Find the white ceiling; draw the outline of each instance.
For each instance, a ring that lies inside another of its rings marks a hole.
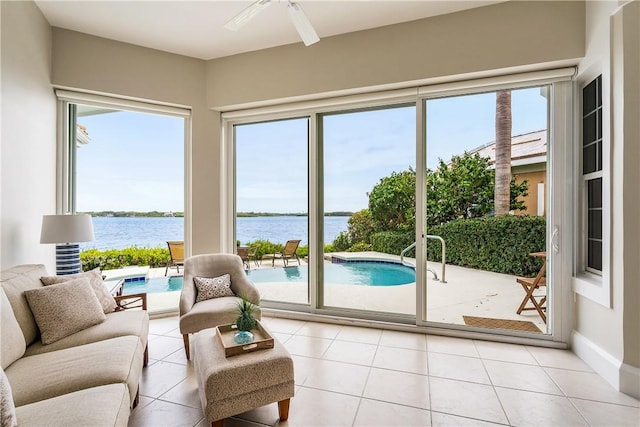
[[[273,0],[272,4],[236,33],[222,27],[225,23],[253,1],[249,0],[220,1],[216,0],[200,1],[175,0],[171,1],[109,1],[95,0],[63,1],[35,0],[48,22],[53,26],[201,59],[210,59],[277,46],[300,42],[299,37],[288,16],[286,0]],[[503,1],[476,1],[456,0],[442,1],[420,0],[405,1],[359,0],[298,0],[300,5],[316,30],[320,38],[424,18],[497,3]]]

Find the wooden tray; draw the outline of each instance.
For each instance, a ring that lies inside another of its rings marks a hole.
[[[234,341],[234,335],[237,331],[236,326],[232,324],[222,325],[216,327],[218,339],[219,339],[225,352],[225,357],[229,357],[264,349],[269,349],[274,347],[274,339],[262,325],[258,320],[257,327],[251,331],[254,335],[254,340],[252,343],[244,344],[236,344]]]

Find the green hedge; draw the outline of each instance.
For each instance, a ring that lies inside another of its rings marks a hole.
[[[521,216],[506,215],[504,216],[456,220],[440,225],[430,227],[428,231],[430,235],[437,235],[443,238],[446,244],[446,263],[494,272],[523,276],[534,276],[539,270],[541,266],[541,260],[528,256],[530,252],[545,251],[546,222],[544,217],[532,216],[525,215]],[[440,241],[429,239],[427,245],[427,256],[429,261],[441,261],[441,246]]]
[[[371,246],[373,251],[381,252],[389,254],[400,255],[402,251],[415,241],[415,233],[412,231],[406,232],[387,231],[375,233],[371,236]],[[412,249],[405,254],[405,256],[414,257],[416,252]]]
[[[83,270],[88,271],[98,267],[102,270],[108,270],[120,268],[128,266],[143,265],[153,267],[164,267],[170,259],[169,251],[165,248],[142,248],[134,246],[123,249],[114,249],[104,250],[90,249],[82,251],[80,255]]]

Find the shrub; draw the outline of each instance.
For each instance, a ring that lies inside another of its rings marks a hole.
[[[345,251],[352,245],[350,234],[347,232],[340,232],[336,237],[333,242],[334,250],[338,252]]]
[[[415,241],[415,233],[411,231],[400,232],[396,231],[387,231],[373,234],[371,237],[371,242],[372,250],[389,254],[400,255],[401,252]],[[414,256],[414,252],[413,250],[406,254],[408,256]]]
[[[375,225],[375,229],[379,231],[407,231],[415,228],[415,190],[416,180],[415,171],[409,169],[401,172],[393,172],[390,176],[382,178],[369,194],[369,212],[371,220]]]
[[[351,244],[362,242],[368,243],[370,241],[370,237],[375,231],[375,225],[371,217],[369,209],[363,209],[363,210],[353,213],[348,220],[348,231]]]
[[[107,250],[89,249],[82,251],[80,255],[83,270],[88,271],[98,267],[102,270],[107,270],[120,268],[135,265],[147,265],[153,268],[160,267],[164,267],[170,259],[169,251],[165,248],[142,248],[133,246],[123,249],[111,249]]]
[[[263,255],[268,254],[279,253],[284,249],[284,245],[282,244],[273,243],[267,240],[257,240],[246,245],[252,248],[257,247],[256,255],[257,259],[261,259]]]
[[[503,215],[505,216],[490,217],[462,220],[455,220],[445,224],[429,227],[429,234],[441,236],[445,241],[446,247],[446,263],[488,271],[521,276],[534,276],[541,267],[541,261],[528,255],[530,252],[545,251],[546,221],[544,217],[525,215],[521,216]],[[431,261],[441,261],[441,245],[439,241],[429,239],[427,247],[427,258]]]
[[[354,245],[347,249],[347,252],[362,252],[371,251],[373,250],[373,246],[371,244],[363,242],[359,242],[354,244]]]

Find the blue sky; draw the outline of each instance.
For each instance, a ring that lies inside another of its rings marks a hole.
[[[78,150],[78,210],[183,211],[183,119],[130,112],[117,112],[80,118],[78,122],[86,126],[93,142]],[[411,106],[387,109],[329,115],[324,117],[325,211],[356,211],[367,207],[367,193],[383,177],[415,166],[415,108]],[[307,144],[308,124],[306,118],[236,126],[237,185],[236,194],[238,211],[282,212],[307,212]],[[446,159],[494,140],[495,92],[431,100],[427,104],[427,162],[430,169],[436,168],[439,158]],[[512,91],[513,135],[544,129],[547,125],[547,103],[539,88]]]

